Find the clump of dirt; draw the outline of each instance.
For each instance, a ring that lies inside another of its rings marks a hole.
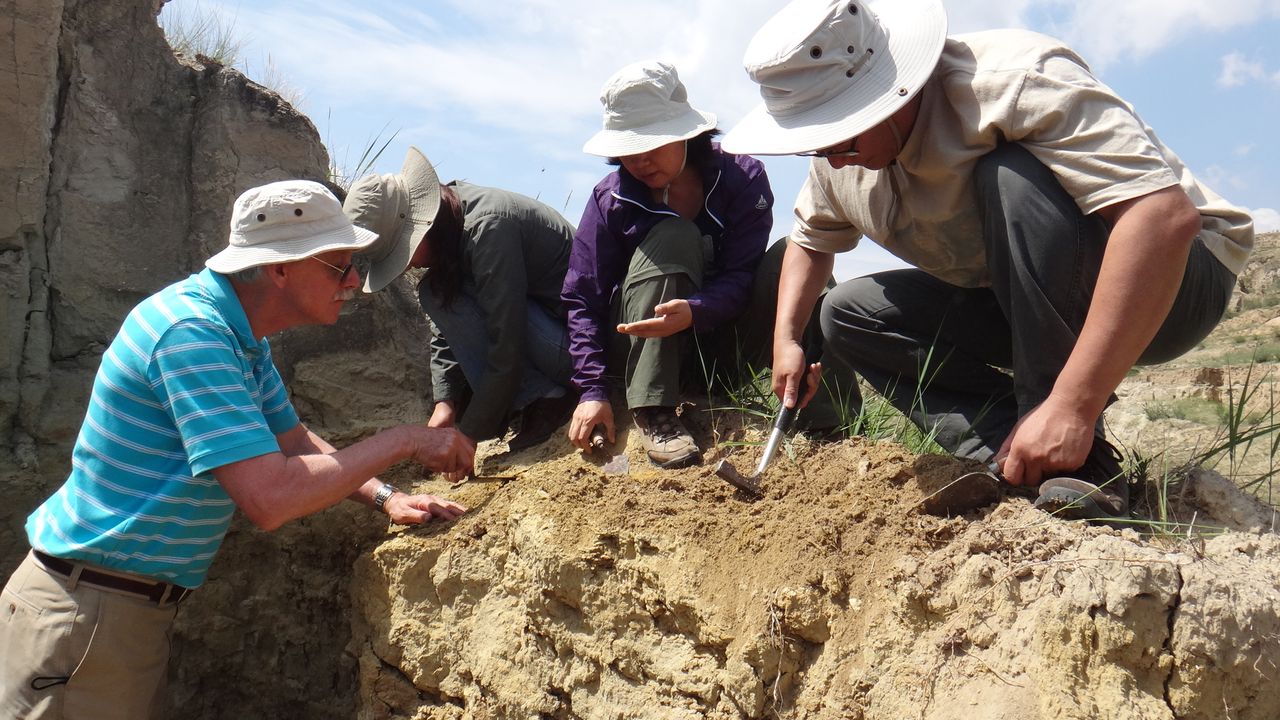
[[[1272,718],[1280,715],[1280,690],[1271,682],[1280,653],[1280,537],[1234,532],[1180,543],[1051,519],[1014,495],[961,517],[933,517],[918,509],[940,477],[961,477],[973,466],[950,458],[917,459],[895,444],[855,439],[832,445],[793,444],[763,476],[764,499],[752,503],[712,472],[718,452],[697,467],[665,472],[648,465],[638,447],[619,447],[628,458],[626,474],[606,473],[609,457],[587,458],[559,438],[513,457],[490,450],[480,474],[517,476],[511,482],[424,483],[418,489],[454,496],[472,510],[453,525],[400,530],[356,564],[353,650],[361,666],[362,718],[649,717],[678,718],[1211,718]],[[759,447],[746,447],[732,456],[737,467],[754,467]]]

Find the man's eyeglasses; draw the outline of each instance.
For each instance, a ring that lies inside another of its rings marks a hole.
[[[856,148],[856,144],[857,138],[855,137],[848,142],[848,149],[844,150],[834,150],[827,148],[819,150],[793,153],[798,156],[824,158],[845,158],[850,159],[858,156],[859,152]]]
[[[339,273],[339,283],[341,284],[346,282],[349,273],[353,271],[358,272],[354,263],[349,263],[344,267],[338,267],[315,256],[311,256],[312,259],[323,264]]]

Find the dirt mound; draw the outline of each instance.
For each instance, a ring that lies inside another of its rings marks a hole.
[[[1052,520],[1015,496],[963,518],[938,518],[916,510],[938,477],[966,473],[970,466],[948,458],[913,458],[896,445],[852,440],[829,446],[795,446],[766,475],[764,500],[748,502],[712,473],[715,456],[696,469],[656,471],[631,448],[628,475],[611,475],[558,440],[515,457],[491,456],[481,471],[517,477],[509,482],[472,482],[450,491],[473,510],[452,527],[402,530],[356,564],[354,649],[360,658],[363,718],[648,717],[679,718],[1208,718],[1273,718],[1280,714],[1280,691],[1269,680],[1280,657],[1280,537],[1231,533],[1165,547],[1122,532]],[[733,461],[748,468],[759,449],[744,448]]]

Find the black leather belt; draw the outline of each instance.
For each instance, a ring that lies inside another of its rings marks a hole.
[[[33,549],[33,555],[47,569],[57,574],[70,578],[75,572],[77,565],[81,566],[77,581],[86,585],[139,597],[155,603],[159,606],[178,603],[187,597],[193,591],[189,588],[164,582],[149,582],[98,571],[83,563],[74,562],[52,556]]]

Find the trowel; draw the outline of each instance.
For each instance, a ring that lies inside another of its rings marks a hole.
[[[755,472],[750,476],[742,476],[727,458],[721,460],[716,466],[715,473],[754,500],[764,497],[759,485],[760,477],[771,461],[786,434],[791,429],[798,407],[789,408],[782,406],[779,411]],[[801,375],[797,396],[803,398],[805,390],[805,375]]]

